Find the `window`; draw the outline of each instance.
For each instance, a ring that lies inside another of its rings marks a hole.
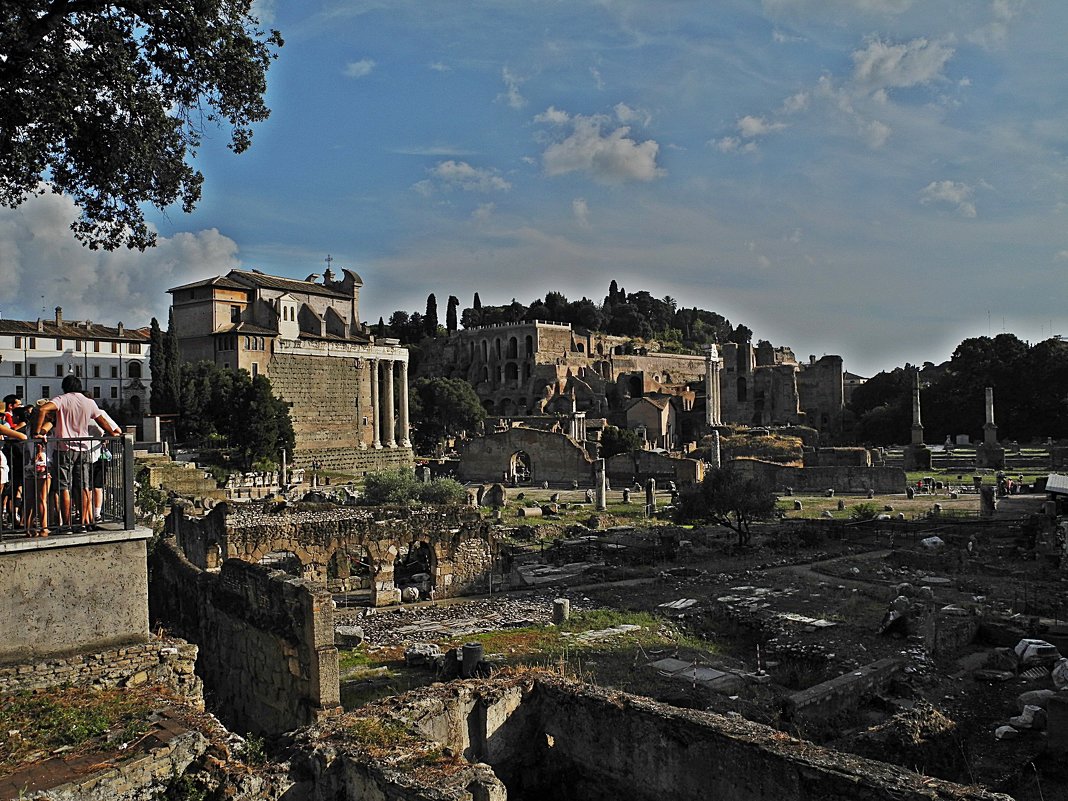
[[[14,365],[14,376],[22,376],[23,372],[23,367],[22,363],[16,362]]]
[[[241,310],[240,306],[232,305],[230,308],[230,320],[232,323],[236,323],[240,322],[241,316]]]
[[[34,337],[30,337],[28,341],[28,349],[36,349],[36,338]]]
[[[28,375],[32,377],[37,375],[37,367],[36,363],[28,363]]]
[[[94,352],[100,352],[100,342],[95,340],[93,344],[94,348]]]
[[[55,373],[56,377],[63,377],[64,375],[63,365],[57,364],[55,367]]]
[[[42,396],[46,398],[50,398],[51,396],[50,385],[43,385],[41,390]]]
[[[114,379],[118,378],[118,366],[111,366],[110,370],[111,378]]]
[[[259,375],[259,370],[258,363],[252,363],[252,377],[254,378]]]
[[[99,386],[94,386],[92,389],[92,394],[94,399],[98,399],[101,397],[100,388]]]
[[[23,344],[23,337],[19,336],[14,336],[14,348],[22,348]]]
[[[136,361],[130,361],[127,374],[129,378],[142,378],[142,370],[141,363]]]
[[[93,378],[100,378],[101,371],[99,365],[93,365]]]
[[[142,344],[135,342],[129,344],[128,348],[128,352],[132,354],[140,354],[142,351]]]
[[[118,392],[117,387],[113,386],[110,389],[110,397],[115,400],[118,396]]]
[[[24,385],[17,385],[16,388],[15,393],[19,398],[24,397]]]
[[[75,340],[75,350],[79,352],[83,351],[83,341],[81,340]]]
[[[56,341],[56,349],[62,351],[64,348],[63,343],[63,339],[61,338],[57,338]]]
[[[118,342],[111,342],[111,352],[113,353],[117,353],[118,351]]]
[[[75,369],[75,374],[78,378],[82,376],[82,367],[80,366],[76,366]]]

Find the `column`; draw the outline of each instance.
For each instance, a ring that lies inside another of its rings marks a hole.
[[[399,403],[399,427],[400,445],[403,447],[411,447],[410,436],[408,396],[408,378],[407,371],[408,365],[406,361],[399,362],[400,368],[400,377],[399,390],[400,394]]]
[[[380,427],[379,418],[380,410],[379,387],[378,375],[379,367],[379,360],[375,359],[368,360],[370,373],[371,419],[372,423],[373,443],[373,448],[381,448]]]
[[[923,445],[923,428],[921,418],[919,370],[914,368],[913,406],[913,421],[911,431],[911,445]]]
[[[715,345],[710,345],[706,350],[706,379],[705,383],[706,395],[706,425],[710,428],[721,424],[721,409],[720,364],[718,354],[718,350]]]
[[[384,363],[385,367],[383,379],[384,383],[383,390],[383,446],[389,448],[396,448],[395,431],[394,386],[394,370],[395,362],[387,359]]]

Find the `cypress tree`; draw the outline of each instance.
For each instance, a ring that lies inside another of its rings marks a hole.
[[[424,330],[427,336],[432,337],[436,335],[438,324],[437,302],[435,296],[432,292],[427,298],[426,313],[424,319]]]
[[[452,332],[456,331],[458,326],[457,317],[457,310],[459,302],[457,297],[450,295],[448,299],[446,321],[446,327],[447,331]]]

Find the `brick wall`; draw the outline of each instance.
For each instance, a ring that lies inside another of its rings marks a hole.
[[[731,461],[730,466],[749,475],[761,475],[776,491],[788,487],[804,492],[819,492],[830,488],[843,493],[860,493],[872,490],[878,493],[903,493],[906,485],[906,477],[903,469],[890,467],[851,467],[847,466],[794,468],[763,461],[739,459]]]
[[[151,561],[150,609],[154,622],[168,624],[201,647],[197,669],[214,701],[215,711],[230,729],[273,735],[307,725],[337,710],[339,702],[337,651],[333,644],[333,603],[327,588],[238,560],[227,560],[218,574],[200,570],[184,558],[169,539],[155,548]]]

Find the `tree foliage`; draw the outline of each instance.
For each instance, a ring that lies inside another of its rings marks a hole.
[[[155,236],[144,220],[141,204],[150,204],[162,209],[178,201],[188,213],[200,198],[203,175],[189,163],[200,147],[206,124],[224,123],[230,127],[229,149],[238,154],[251,146],[252,125],[267,118],[269,111],[263,101],[268,66],[283,43],[278,31],[264,31],[250,11],[253,0],[172,0],[168,2],[81,0],[0,0],[0,145],[0,205],[16,207],[45,186],[73,197],[82,214],[71,226],[76,237],[91,248],[145,248],[154,245]]]
[[[602,432],[600,443],[601,444],[600,457],[607,458],[621,454],[630,453],[642,448],[643,442],[635,431],[614,426],[605,426]]]
[[[180,400],[176,422],[176,433],[180,441],[201,442],[221,440],[239,453],[247,466],[260,459],[277,460],[283,448],[291,452],[294,446],[294,436],[288,404],[274,396],[268,377],[261,375],[253,378],[244,370],[235,371],[224,369],[209,361],[181,364],[180,375]]]
[[[475,431],[485,418],[485,411],[471,385],[462,378],[422,378],[415,382],[410,398],[410,413],[413,426],[413,438],[416,449],[422,453],[431,453],[447,438]]]
[[[753,522],[771,518],[776,512],[776,497],[768,486],[758,478],[747,478],[737,471],[727,468],[710,469],[701,483],[682,489],[677,510],[678,522],[696,522],[715,523],[737,532],[739,546],[749,544],[751,535],[750,527]]]

